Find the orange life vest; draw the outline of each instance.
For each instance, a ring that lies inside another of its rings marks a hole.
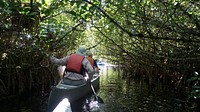
[[[94,59],[90,57],[87,57],[87,58],[89,61],[92,67],[94,68]]]
[[[84,56],[81,56],[76,54],[72,54],[67,61],[66,70],[66,71],[80,73],[78,74],[83,74],[81,72],[82,66],[82,62],[84,58]]]

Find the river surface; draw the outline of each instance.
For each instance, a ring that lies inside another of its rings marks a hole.
[[[103,98],[104,103],[98,103],[94,98],[93,92],[84,98],[70,105],[73,112],[171,112],[194,112],[189,108],[185,106],[184,101],[177,98],[177,94],[174,93],[172,89],[166,85],[159,84],[152,86],[149,85],[143,81],[136,81],[132,80],[129,84],[124,80],[122,78],[122,74],[117,69],[113,69],[113,66],[102,66],[100,72],[101,76],[100,83],[100,87],[98,91],[97,90],[97,94],[102,100]],[[0,112],[47,112],[47,105],[48,101],[49,91],[38,90],[38,92],[31,94],[15,98],[11,98],[11,100],[6,100],[1,102]]]

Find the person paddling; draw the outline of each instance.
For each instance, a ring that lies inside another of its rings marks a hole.
[[[76,53],[72,54],[69,56],[64,57],[60,59],[53,57],[51,57],[51,61],[52,63],[57,65],[66,66],[66,67],[62,81],[62,83],[72,85],[81,85],[86,83],[86,82],[91,80],[93,76],[96,72],[91,65],[87,58],[85,58],[86,53],[85,53],[86,51],[84,47],[79,47]],[[86,79],[86,72],[89,76],[89,79]]]
[[[100,70],[100,69],[97,64],[96,60],[93,59],[93,55],[91,51],[87,51],[86,53],[86,57],[89,61],[92,66],[95,70]]]

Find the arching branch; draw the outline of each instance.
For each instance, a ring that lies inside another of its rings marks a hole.
[[[114,23],[115,25],[123,31],[127,33],[130,37],[134,36],[143,37],[143,35],[141,34],[134,34],[130,32],[126,29],[124,28],[117,22],[112,18],[104,11],[99,7],[93,3],[89,1],[85,0],[84,1],[89,4],[90,4],[100,11],[104,16],[110,20],[110,22]]]

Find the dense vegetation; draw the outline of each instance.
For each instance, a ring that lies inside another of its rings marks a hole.
[[[1,58],[0,63],[0,96],[6,96],[21,93],[26,90],[31,90],[38,87],[43,88],[55,82],[58,77],[53,67],[49,62],[49,56],[54,55],[60,57],[74,52],[78,46],[83,45],[95,52],[96,58],[105,59],[111,63],[121,65],[126,73],[127,78],[142,76],[148,77],[149,82],[155,78],[172,83],[177,89],[186,85],[186,81],[194,70],[198,72],[200,68],[199,64],[200,60],[200,11],[199,7],[200,3],[198,0],[0,0],[0,54]]]

